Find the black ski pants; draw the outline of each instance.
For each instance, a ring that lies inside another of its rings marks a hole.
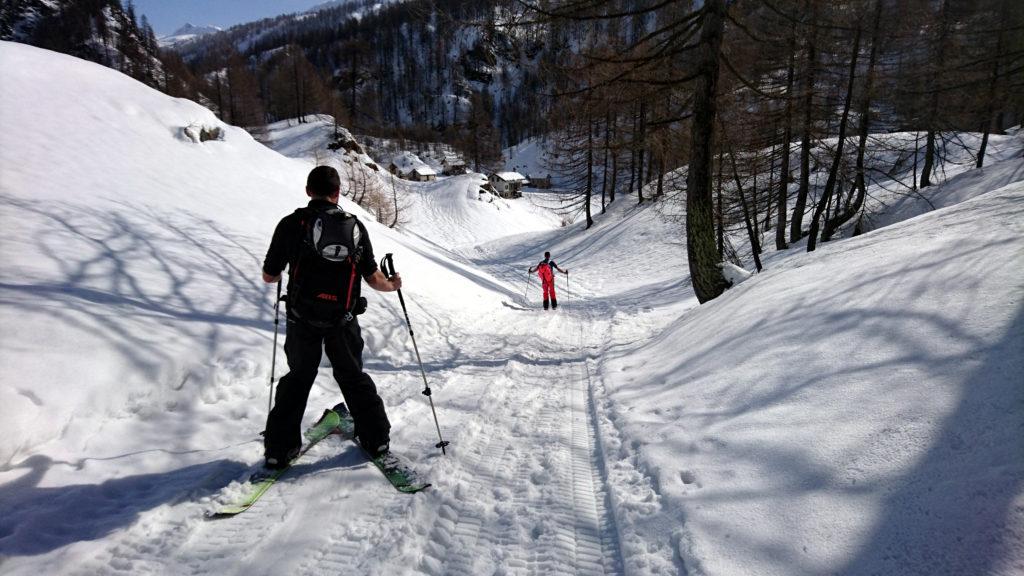
[[[275,396],[275,404],[268,417],[264,440],[266,456],[285,459],[290,451],[302,446],[301,425],[309,394],[317,374],[323,350],[325,351],[333,369],[333,373],[355,422],[356,433],[364,447],[371,451],[388,442],[390,426],[382,400],[378,394],[374,382],[362,369],[362,353],[364,344],[357,318],[330,328],[315,328],[289,316],[284,347],[290,372],[281,378]]]

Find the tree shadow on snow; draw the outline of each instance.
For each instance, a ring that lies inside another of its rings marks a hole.
[[[1024,516],[1019,500],[1024,484],[1024,387],[1020,381],[1024,372],[1024,308],[1020,309],[1002,340],[981,353],[978,367],[962,386],[961,399],[953,411],[946,416],[933,444],[913,468],[888,486],[882,514],[855,556],[838,572],[842,574],[990,574],[1023,569],[1020,542],[1011,541],[1019,532]],[[1001,563],[1015,557],[1015,567]]]
[[[929,434],[931,445],[897,477],[882,477],[851,485],[844,476],[849,470],[820,461],[802,449],[790,451],[763,444],[717,448],[744,465],[754,463],[773,479],[771,490],[779,502],[823,491],[880,500],[879,518],[868,527],[852,558],[827,572],[846,575],[985,574],[1022,569],[999,563],[1020,562],[1020,544],[1012,541],[1024,521],[1019,499],[1024,487],[1024,324],[1024,307],[1019,307],[1004,334],[994,343],[964,328],[960,318],[886,304],[891,298],[900,303],[908,293],[920,298],[939,298],[951,285],[970,290],[987,272],[973,255],[992,249],[1006,250],[1009,240],[960,247],[955,253],[935,253],[895,270],[870,275],[857,284],[842,284],[846,290],[796,296],[782,308],[764,311],[760,321],[706,345],[679,352],[664,388],[654,395],[678,396],[680,382],[715,385],[717,402],[705,401],[706,410],[683,410],[675,416],[714,439],[714,430],[807,398],[838,398],[861,407],[874,405],[896,413],[866,441],[879,445],[858,447],[863,458],[883,457],[892,447],[908,441],[899,435],[921,434],[933,424],[921,420],[918,408],[923,388],[905,389],[894,384],[887,395],[878,396],[877,374],[893,372],[897,382],[911,373],[925,381],[941,381],[957,373],[955,394],[936,388],[936,395],[950,395],[957,403]],[[771,375],[778,364],[809,363],[802,377],[753,386],[748,381],[719,382],[716,364],[699,361],[703,357],[715,358],[713,346],[731,350],[749,366],[748,373]],[[833,371],[827,358],[811,358],[801,352],[801,343],[829,340],[843,344],[834,354],[864,358],[856,367]],[[740,545],[756,550],[759,557],[799,567],[804,559],[790,557],[793,551],[754,536]],[[664,349],[678,332],[707,330],[699,310],[678,320],[673,327],[655,337]],[[912,269],[930,270],[942,265],[962,266],[954,273],[944,273],[917,285],[900,283]],[[766,500],[765,491],[748,493],[727,491],[718,494],[722,500]],[[630,396],[650,395],[650,387],[640,382],[619,387]],[[985,301],[965,303],[961,315],[970,318]],[[738,291],[751,290],[744,298],[757,299],[758,284],[740,286]],[[679,445],[679,454],[702,448]],[[845,300],[850,294],[861,295],[856,304]],[[744,536],[732,534],[736,546]],[[851,336],[868,333],[866,341]],[[715,498],[693,496],[706,503]]]
[[[240,462],[222,459],[161,473],[141,474],[108,480],[101,483],[44,487],[38,485],[55,462],[45,456],[35,455],[9,470],[27,468],[28,472],[0,487],[0,556],[33,556],[43,554],[77,542],[97,540],[134,523],[142,513],[162,505],[168,505],[212,495],[240,476],[248,467]]]
[[[666,428],[684,427],[694,433],[675,436],[670,449],[680,454],[714,451],[728,468],[757,469],[769,487],[749,490],[718,490],[687,496],[694,503],[751,501],[780,508],[780,515],[789,517],[793,500],[824,493],[879,503],[865,510],[864,528],[851,527],[860,535],[838,565],[828,567],[827,573],[849,575],[984,574],[1020,571],[1021,547],[1017,540],[1024,517],[1019,498],[1024,487],[1024,311],[1019,302],[958,301],[950,295],[974,293],[992,273],[992,259],[978,257],[986,252],[1013,255],[1018,238],[977,238],[964,241],[952,249],[924,252],[915,260],[835,272],[835,283],[814,283],[815,289],[789,288],[792,294],[778,307],[755,306],[761,300],[773,301],[779,286],[750,281],[724,294],[716,304],[682,316],[644,345],[667,353],[657,372],[666,376],[659,388],[639,378],[615,384],[617,403],[678,406],[667,415],[656,412]],[[843,449],[849,457],[841,464],[820,456],[818,448],[838,448],[828,436],[820,438],[820,446],[730,441],[728,431],[775,420],[772,410],[788,409],[792,428],[802,420],[822,428],[820,404],[839,425],[862,429],[866,435]],[[778,539],[756,533],[736,534],[734,522],[703,526],[711,533],[729,534],[731,545],[810,574],[823,568],[800,556],[798,546],[777,546]],[[755,387],[750,381],[722,382],[720,349],[740,363],[738,373],[761,378]],[[886,238],[865,237],[844,246],[886,250]],[[693,340],[688,350],[674,344],[683,332],[718,334],[715,338]],[[722,305],[739,317],[757,313],[755,322],[720,323]],[[973,319],[998,317],[1002,332],[991,336]],[[821,274],[814,256],[792,264],[807,267],[807,275]],[[992,210],[1022,213],[1010,197]],[[956,225],[983,226],[984,213]],[[858,423],[874,406],[885,416]],[[615,350],[613,355],[628,357],[636,347]],[[831,350],[818,354],[817,342],[830,342]],[[836,362],[834,357],[859,357],[857,363]],[[699,397],[699,402],[679,401],[680,395]],[[879,375],[892,374],[892,381],[878,381]],[[956,404],[943,409],[945,397]],[[853,406],[847,413],[835,406]]]
[[[272,304],[258,275],[261,259],[247,249],[243,241],[225,232],[214,221],[186,211],[162,212],[125,203],[123,210],[112,211],[81,205],[39,204],[0,194],[0,201],[10,209],[13,218],[42,222],[40,237],[19,240],[31,244],[42,253],[47,279],[34,279],[31,275],[5,276],[16,280],[0,282],[0,305],[53,318],[59,324],[75,327],[111,344],[133,367],[154,378],[172,359],[163,348],[163,340],[148,337],[156,326],[180,339],[201,342],[213,352],[227,327],[239,327],[270,333]]]

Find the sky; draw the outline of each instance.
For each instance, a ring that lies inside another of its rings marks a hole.
[[[158,36],[171,34],[186,23],[197,25],[213,25],[225,28],[242,23],[283,14],[303,11],[323,2],[325,0],[176,0],[172,2],[165,0],[135,0],[136,11],[139,16],[146,15]]]

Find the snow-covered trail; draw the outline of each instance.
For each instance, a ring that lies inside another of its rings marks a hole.
[[[418,225],[402,234],[370,223],[376,254],[394,252],[445,438],[453,443],[446,457],[433,447],[438,438],[395,296],[369,293],[371,311],[362,319],[366,368],[376,381],[393,423],[392,444],[435,482],[432,490],[413,496],[396,493],[350,445],[335,437],[323,441],[254,507],[236,518],[205,522],[202,512],[240,492],[239,483],[260,460],[271,354],[273,289],[258,282],[260,257],[275,219],[293,210],[309,165],[270,152],[242,131],[225,126],[226,140],[200,144],[181,138],[181,127],[203,122],[221,127],[210,112],[186,101],[169,99],[115,72],[35,49],[0,42],[7,76],[2,88],[2,215],[13,234],[2,250],[11,263],[4,277],[5,360],[12,363],[0,391],[4,440],[0,448],[0,563],[4,574],[319,574],[341,568],[358,574],[613,573],[628,572],[608,483],[592,372],[610,331],[609,292],[581,307],[585,286],[600,290],[605,271],[577,266],[571,231],[534,204],[482,200],[470,176],[421,188]],[[557,313],[540,310],[536,277],[526,300],[524,272],[548,246],[575,272]],[[326,365],[307,404],[307,424],[340,398]],[[77,163],[61,172],[46,169],[54,141]],[[15,380],[13,374],[32,374],[33,383]],[[277,377],[286,369],[278,351]],[[74,105],[89,100],[88,112]]]
[[[139,513],[138,521],[103,541],[99,554],[68,570],[73,574],[242,574],[265,573],[318,574],[333,571],[363,574],[622,574],[624,566],[595,419],[595,392],[591,378],[593,363],[607,343],[610,323],[569,297],[560,310],[546,312],[535,302],[515,301],[478,325],[447,326],[451,357],[425,359],[445,437],[452,442],[446,457],[438,453],[418,463],[429,471],[434,488],[414,496],[395,493],[346,441],[335,436],[321,443],[253,508],[237,517],[213,521],[199,520],[216,488],[250,473],[238,467],[236,446],[210,455],[211,465],[195,474],[183,474],[173,486],[156,482],[148,488],[165,493],[155,499],[166,503]],[[431,451],[436,435],[423,407],[391,406],[399,449]],[[502,259],[477,262],[502,282],[518,282],[518,274]],[[316,388],[326,397],[335,395],[329,370],[324,367]],[[447,320],[420,313],[416,321],[432,331]],[[311,399],[307,420],[321,408]]]
[[[533,348],[527,347],[504,358],[494,358],[495,366],[472,375],[458,408],[473,417],[453,455],[457,456],[452,476],[440,481],[439,509],[422,570],[430,574],[492,574],[504,566],[516,573],[583,574],[609,574],[621,571],[617,535],[606,504],[606,491],[589,411],[586,346],[564,347],[566,337],[581,334],[581,316],[563,312],[538,322]]]

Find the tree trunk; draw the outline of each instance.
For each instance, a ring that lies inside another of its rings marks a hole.
[[[350,82],[349,109],[350,119],[354,129],[357,125],[357,83],[358,77],[357,73],[358,63],[358,50],[353,46],[351,54],[350,69]]]
[[[393,207],[394,213],[393,218],[390,224],[389,223],[389,228],[395,228],[399,221],[399,204],[398,200],[396,187],[394,178],[391,178],[392,189],[393,195]]]
[[[758,240],[755,253],[759,255],[761,251],[760,244],[760,235],[759,224],[757,218],[757,212],[758,200],[757,189],[758,169],[759,169],[757,152],[755,152],[753,159],[753,173],[751,189],[751,202],[752,208],[750,217],[752,221],[754,235]],[[746,201],[741,196],[741,201]]]
[[[237,124],[237,114],[235,92],[234,82],[233,82],[229,71],[227,79],[228,103],[231,120],[227,121],[231,124]]]
[[[593,167],[594,123],[589,113],[587,114],[588,133],[588,144],[586,162],[587,162],[585,210],[586,218],[586,229],[589,229],[593,224],[591,205],[593,186]]]
[[[782,146],[779,185],[776,202],[777,206],[776,250],[783,250],[789,248],[786,239],[786,233],[788,198],[788,188],[790,180],[790,146],[792,138],[792,126],[793,92],[795,65],[796,43],[796,35],[794,24],[790,40],[790,50],[787,71],[787,81],[783,139]]]
[[[612,165],[611,180],[609,190],[609,203],[614,203],[615,199],[618,173],[618,152],[617,150],[612,153]]]
[[[716,185],[716,225],[717,249],[720,262],[724,260],[724,228],[723,205],[722,182],[723,184],[723,158],[721,153],[718,154],[718,165]]]
[[[299,67],[298,54],[293,53],[298,49],[293,47],[292,59],[293,61],[293,75],[295,98],[295,104],[296,116],[299,120],[300,124],[304,122],[304,113],[303,100],[301,86],[301,82],[299,74]]]
[[[664,162],[663,158],[659,158],[658,169],[658,176],[656,192],[655,197],[658,198],[662,197],[664,189],[663,187],[664,181]]]
[[[1004,28],[1007,24],[1009,19],[1009,0],[1002,0],[1000,4],[1000,18],[998,22],[999,29],[993,63],[987,98],[986,108],[982,128],[982,138],[975,166],[982,169],[986,152],[991,129],[994,122],[994,114],[999,74],[1000,62],[1002,56],[1004,41]]]
[[[215,88],[217,100],[217,105],[219,114],[222,120],[229,123],[231,122],[225,117],[225,110],[223,90],[221,75],[217,72],[214,76],[215,80]]]
[[[817,238],[823,214],[827,217],[827,204],[832,201],[833,192],[835,188],[844,149],[849,113],[851,106],[862,32],[859,24],[855,34],[854,44],[850,63],[848,88],[845,97],[843,110],[840,121],[835,155],[828,175],[823,193],[817,204],[812,220],[808,240],[807,251],[811,252],[816,248]]]
[[[636,181],[637,155],[635,142],[638,130],[638,114],[634,113],[632,116],[633,123],[631,137],[633,140],[630,147],[630,180],[627,194],[632,194],[634,190],[634,186]]]
[[[738,170],[735,158],[735,154],[730,145],[728,150],[732,168],[733,175],[743,212],[745,225],[748,235],[749,240],[756,269],[758,272],[762,271],[762,264],[759,257],[761,251],[759,242],[756,231],[752,222],[751,212],[746,200]]]
[[[609,147],[610,136],[611,112],[606,114],[605,123],[604,146],[604,151],[602,167],[601,211],[604,215],[606,211],[607,184],[608,182],[608,169]]]
[[[930,127],[926,135],[926,142],[924,160],[920,177],[920,188],[928,187],[932,184],[930,176],[934,168],[934,157],[936,149],[935,143],[936,137],[936,132],[934,127]]]
[[[693,117],[691,127],[691,146],[687,188],[686,216],[687,234],[687,252],[691,279],[698,302],[704,303],[720,295],[728,286],[721,269],[715,243],[714,212],[711,181],[713,164],[712,147],[717,109],[716,96],[719,72],[719,59],[724,29],[725,11],[725,0],[706,0],[703,8],[706,12],[702,26],[700,44],[700,61],[701,72],[694,83]]]
[[[853,191],[855,195],[853,201],[844,207],[843,211],[832,220],[827,222],[822,235],[824,240],[830,239],[838,228],[851,219],[860,211],[866,196],[866,182],[864,161],[870,125],[870,114],[878,45],[883,4],[883,0],[876,0],[871,45],[863,98],[861,105],[859,125],[859,137],[856,160]]]
[[[771,224],[772,211],[774,207],[771,197],[771,194],[774,189],[775,175],[775,164],[776,148],[773,144],[769,153],[769,179],[767,191],[768,197],[765,202],[765,215],[762,227],[763,230],[768,230],[772,227]],[[773,126],[773,134],[777,133],[777,127]]]
[[[945,52],[947,37],[948,0],[944,0],[941,9],[939,37],[937,48],[936,66],[935,78],[933,82],[935,86],[932,90],[927,120],[928,124],[928,130],[926,138],[926,147],[924,163],[920,179],[920,188],[931,186],[931,175],[934,169],[934,158],[936,151],[936,143],[937,119],[939,104],[939,88],[941,84],[941,75],[944,71],[945,57]]]
[[[638,184],[637,188],[638,198],[638,204],[642,204],[644,200],[643,193],[643,188],[645,183],[644,174],[644,145],[646,137],[645,131],[646,129],[646,106],[644,101],[641,101],[640,106],[638,148],[637,152],[638,160],[638,169],[637,174]]]
[[[918,152],[919,148],[919,141],[920,135],[919,131],[915,131],[915,142],[913,158],[913,169],[912,190],[917,191],[918,189],[918,178],[919,174],[918,165],[919,156]]]
[[[817,1],[809,0],[811,7],[811,20],[810,24],[812,31],[808,41],[807,50],[808,54],[804,93],[804,113],[800,163],[801,167],[800,183],[792,219],[790,231],[790,242],[796,242],[803,237],[802,225],[809,192],[811,138],[814,88],[816,72],[816,67]]]

